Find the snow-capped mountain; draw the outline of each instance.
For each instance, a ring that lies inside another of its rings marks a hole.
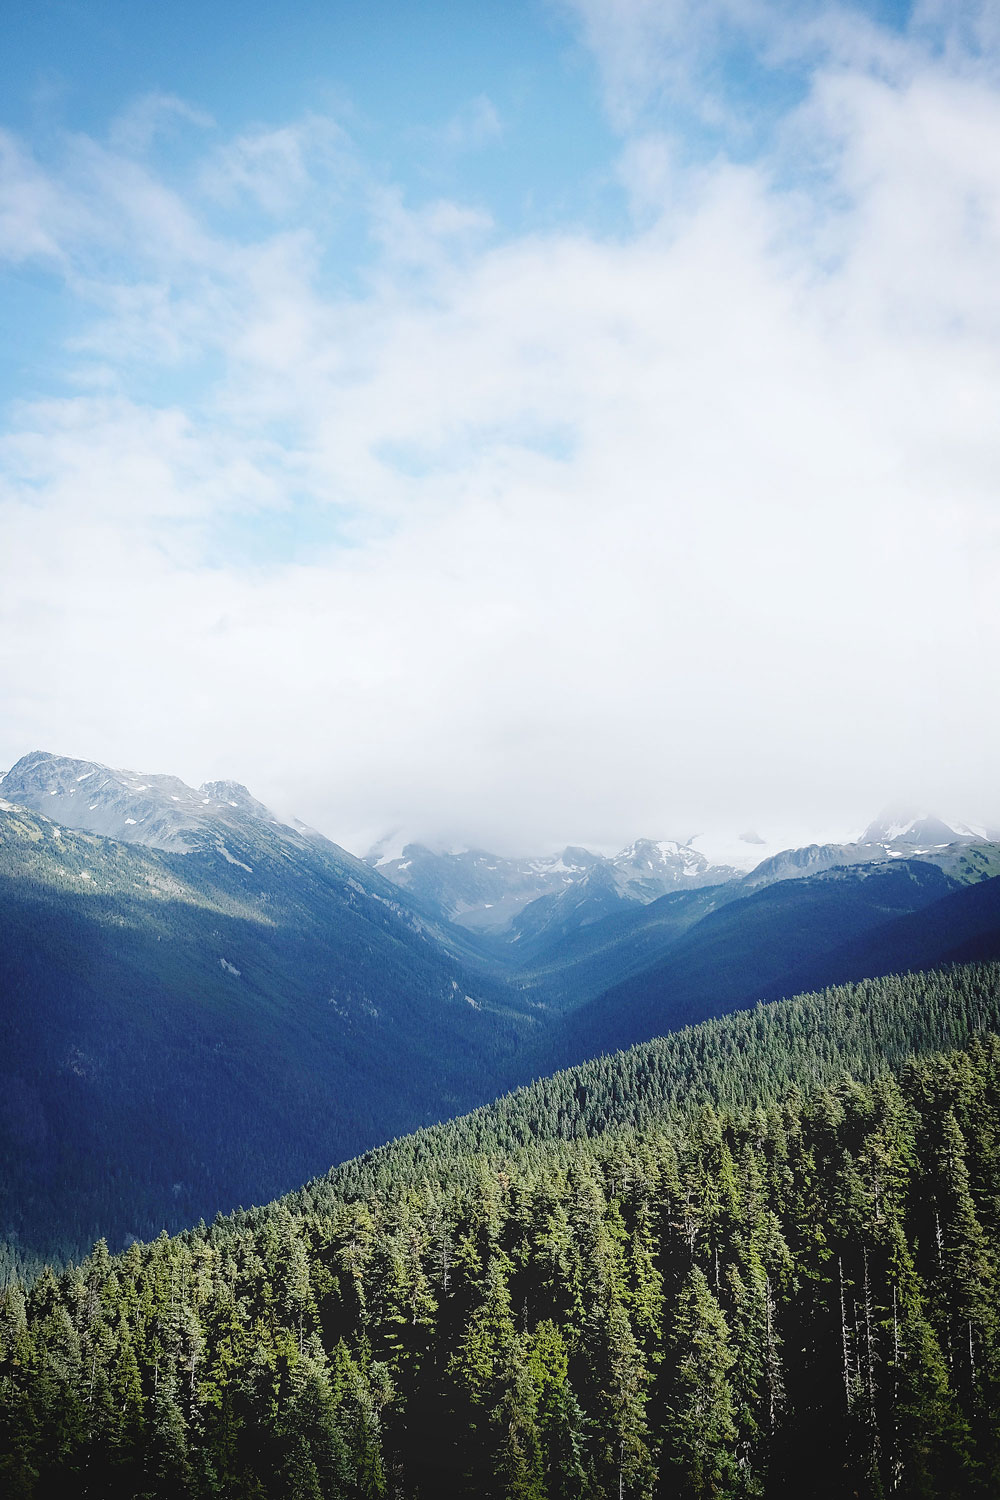
[[[204,832],[217,832],[221,824],[243,823],[248,819],[280,826],[274,815],[239,783],[228,781],[207,782],[197,789],[170,775],[142,774],[42,752],[31,752],[16,763],[0,783],[4,800],[31,808],[62,825],[153,848],[186,852],[197,846]]]
[[[376,845],[366,858],[383,876],[437,907],[462,926],[502,934],[519,943],[529,935],[580,929],[635,903],[646,904],[670,893],[738,882],[746,892],[785,880],[806,878],[837,867],[868,865],[904,858],[929,858],[944,868],[973,846],[1000,842],[1000,833],[955,820],[947,823],[933,814],[890,810],[881,814],[858,837],[809,841],[796,833],[750,829],[739,834],[703,833],[684,840],[638,839],[611,857],[574,846],[547,857],[508,859],[482,850],[442,851],[389,838]],[[976,856],[984,874],[993,871],[995,855],[985,851]]]
[[[442,851],[389,834],[369,851],[364,863],[390,882],[464,927],[513,937],[524,926],[520,916],[533,902],[545,903],[525,918],[529,925],[583,926],[619,907],[648,903],[670,893],[743,880],[749,888],[812,875],[834,867],[916,857],[947,860],[971,846],[1000,842],[998,831],[914,809],[888,808],[853,839],[814,842],[753,829],[737,835],[699,834],[687,839],[637,839],[611,857],[575,845],[550,855],[512,858],[477,849]],[[194,789],[175,776],[116,770],[100,764],[36,751],[24,756],[0,781],[0,797],[30,808],[65,826],[179,854],[207,847],[232,860],[235,846],[226,836],[250,838],[265,831],[286,847],[323,846],[364,875],[363,864],[302,823],[285,824],[236,781],[213,781]]]
[[[388,838],[375,845],[366,858],[381,874],[423,900],[433,902],[453,920],[465,926],[491,931],[504,931],[527,905],[542,898],[559,898],[577,908],[581,902],[593,901],[603,914],[609,903],[648,902],[671,891],[719,883],[736,877],[739,872],[732,867],[712,865],[702,852],[676,840],[638,839],[611,858],[573,845],[551,856],[506,858],[481,850],[437,852],[421,844],[406,844],[399,853]]]
[[[649,901],[676,889],[693,889],[701,885],[718,884],[736,877],[739,872],[733,866],[712,863],[705,854],[691,845],[672,840],[638,839],[608,861],[615,873],[617,889],[621,895],[630,900]]]
[[[996,842],[1000,837],[1000,830],[991,829],[985,825],[974,825],[958,820],[945,821],[935,813],[904,808],[891,808],[883,811],[859,836],[858,843],[865,845],[881,845],[884,849],[903,852],[934,849],[961,843]]]

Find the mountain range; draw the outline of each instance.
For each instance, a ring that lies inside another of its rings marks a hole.
[[[752,831],[721,842],[729,850],[731,862],[714,861],[697,846],[698,839],[678,840],[639,838],[611,857],[574,845],[555,855],[510,858],[479,849],[437,851],[421,843],[407,843],[395,854],[391,838],[380,841],[365,856],[366,862],[399,887],[424,900],[459,925],[519,941],[542,930],[584,926],[630,904],[651,902],[666,894],[739,881],[752,874],[757,885],[812,874],[840,865],[929,856],[958,846],[1000,842],[1000,831],[956,821],[952,826],[930,813],[888,808],[852,840],[776,849]]]
[[[853,841],[769,851],[749,870],[691,858],[691,845],[640,840],[612,859],[577,848],[538,862],[410,848],[393,859],[361,861],[304,824],[286,824],[235,782],[200,786],[35,752],[0,784],[0,1486],[25,1500],[241,1495],[610,1500],[616,1496],[991,1497],[998,1468],[1000,1038],[1000,842],[938,819],[886,816]]]
[[[0,1017],[0,1233],[22,1254],[73,1255],[102,1232],[119,1244],[272,1196],[331,1164],[412,1128],[451,1116],[545,1072],[703,1019],[809,988],[1000,952],[1000,845],[980,831],[922,819],[879,819],[857,840],[770,853],[751,870],[713,864],[690,843],[639,839],[613,858],[572,847],[548,859],[512,860],[477,851],[446,854],[419,845],[361,860],[303,824],[285,823],[236,782],[202,786],[35,751],[0,781],[0,981],[4,1002]]]
[[[607,890],[619,902],[647,902],[676,889],[693,889],[735,877],[739,872],[733,867],[712,865],[705,856],[688,843],[641,838],[610,858],[572,845],[556,855],[517,859],[505,858],[479,849],[438,853],[421,844],[405,844],[399,856],[387,858],[376,845],[365,860],[396,885],[433,902],[456,923],[482,931],[510,931],[522,910],[539,899],[560,897],[579,887],[594,893]]]

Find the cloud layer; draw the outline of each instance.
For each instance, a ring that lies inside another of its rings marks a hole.
[[[338,121],[312,116],[220,141],[198,100],[144,99],[101,140],[72,137],[40,160],[27,140],[0,137],[0,253],[30,274],[56,279],[76,322],[48,397],[13,404],[0,443],[0,692],[5,709],[0,758],[41,747],[204,779],[231,775],[356,848],[397,823],[423,836],[517,848],[681,834],[738,822],[824,829],[863,822],[881,800],[910,796],[968,816],[997,817],[1000,407],[1000,98],[984,11],[953,12],[962,25],[948,34],[928,7],[905,36],[839,10],[729,3],[710,7],[583,0],[573,9],[622,137],[616,172],[632,217],[627,232],[582,226],[511,237],[476,203],[418,201],[368,164]],[[464,149],[504,133],[490,100],[476,97],[453,128]],[[751,135],[734,112],[751,73],[797,83],[764,99]],[[737,39],[744,74],[711,88],[712,65]],[[186,131],[184,168],[156,151],[163,130]],[[699,150],[677,125],[680,106],[709,122]],[[678,104],[680,72],[698,88]]]

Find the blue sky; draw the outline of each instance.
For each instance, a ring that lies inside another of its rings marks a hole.
[[[98,134],[139,96],[158,92],[178,95],[208,112],[221,133],[316,112],[342,117],[384,174],[408,181],[415,192],[469,190],[515,226],[575,207],[585,178],[608,163],[612,139],[595,101],[595,69],[563,18],[544,5],[514,0],[501,7],[479,0],[451,4],[299,3],[280,12],[258,0],[236,5],[92,3],[38,4],[16,5],[12,44],[5,48],[5,113],[10,124],[42,141],[65,129]],[[491,101],[503,124],[491,150],[471,170],[459,144],[448,145],[445,132],[483,95]],[[185,143],[175,139],[166,153],[183,160]]]
[[[997,472],[1000,35],[992,6],[973,0],[840,6],[817,0],[606,0],[402,5],[38,3],[9,6],[0,91],[0,643],[1,763],[37,746],[200,780],[232,775],[356,848],[398,824],[418,835],[525,849],[751,824],[809,834],[863,826],[880,802],[910,797],[964,818],[1000,817],[993,777],[1000,722],[989,685],[999,644]]]
[[[611,228],[622,213],[622,198],[611,173],[616,137],[596,104],[597,84],[594,64],[556,10],[533,3],[373,4],[303,3],[280,13],[260,2],[222,5],[41,2],[15,5],[4,49],[3,123],[30,140],[42,160],[61,157],[67,136],[83,133],[101,139],[143,98],[165,94],[187,102],[203,119],[166,118],[150,147],[166,175],[177,181],[213,139],[315,113],[340,120],[372,173],[416,202],[450,194],[488,210],[499,232],[517,232],[585,218]],[[5,395],[44,389],[59,373],[38,335],[64,339],[78,329],[77,309],[67,303],[48,274],[24,272],[4,281],[5,349],[0,370]],[[330,275],[355,285],[372,253],[364,224],[346,205],[327,244]],[[260,225],[247,213],[242,228],[251,233]]]

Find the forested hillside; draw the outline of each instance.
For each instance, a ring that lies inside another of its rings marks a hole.
[[[0,1309],[3,1491],[26,1500],[50,1495],[120,1497],[473,1497],[610,1500],[616,1497],[993,1496],[1000,1481],[997,1277],[1000,1239],[1000,1039],[972,1034],[998,1021],[1000,969],[989,965],[850,987],[732,1017],[534,1086],[470,1118],[380,1150],[279,1203],[111,1258],[101,1244],[80,1268],[6,1291]],[[880,1059],[922,1053],[888,1073]]]
[[[967,886],[925,861],[900,860],[892,864],[836,868],[809,878],[784,881],[722,904],[673,936],[660,959],[569,1013],[553,1054],[555,1062],[567,1064],[612,1048],[626,1046],[762,999],[780,998],[833,983],[931,967],[956,959],[1000,958],[1000,880],[973,874]]]
[[[143,777],[39,754],[25,759],[2,783],[34,801],[36,811],[0,800],[0,994],[0,1239],[21,1262],[78,1257],[102,1234],[116,1247],[275,1196],[330,1166],[401,1133],[454,1116],[530,1078],[711,1016],[842,980],[1000,954],[1000,885],[979,845],[942,851],[945,870],[930,860],[884,859],[760,886],[742,881],[669,895],[608,920],[521,949],[462,930],[320,835],[279,822],[242,787],[218,782],[193,790],[174,778]],[[91,829],[59,826],[36,807],[55,807]]]
[[[516,1010],[517,998],[463,963],[449,936],[406,904],[406,898],[363,866],[367,887],[334,848],[255,821],[225,829],[225,841],[190,853],[163,852],[60,827],[33,811],[0,808],[0,1236],[31,1252],[78,1257],[102,1234],[119,1245],[267,1198],[392,1135],[469,1108],[510,1083],[509,1065],[532,1022]]]

